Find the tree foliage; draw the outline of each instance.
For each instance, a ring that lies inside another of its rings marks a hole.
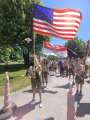
[[[0,0],[0,45],[2,50],[2,45],[5,50],[6,50],[7,46],[9,48],[16,44],[19,44],[21,47],[22,48],[26,50],[23,50],[24,52],[30,50],[28,51],[32,51],[33,47],[32,46],[33,43],[31,42],[28,46],[28,44],[24,42],[24,39],[28,37],[32,39],[33,38],[32,27],[32,20],[33,16],[32,11],[32,0]],[[36,35],[36,51],[40,51],[41,50],[41,46],[44,39],[45,40],[49,38],[44,36],[38,35]],[[39,0],[34,0],[34,2],[41,4],[43,3]],[[30,49],[27,48],[30,47]],[[29,55],[26,53],[25,53],[25,54]]]
[[[72,41],[68,41],[65,45],[67,48],[71,50],[77,54],[77,57],[84,57],[86,51],[84,50],[86,50],[85,47],[85,42],[77,37],[78,38],[74,38],[76,39]]]
[[[7,44],[5,45],[9,44],[10,45],[15,44],[22,41],[23,40],[27,37],[31,37],[32,39],[32,7],[31,0],[2,0],[4,1],[0,0],[0,45],[5,44],[3,45]],[[34,0],[36,1],[38,0]]]
[[[7,63],[9,60],[9,59],[11,52],[11,48],[7,47],[9,48],[2,48],[4,47],[0,48],[0,61],[3,62]]]

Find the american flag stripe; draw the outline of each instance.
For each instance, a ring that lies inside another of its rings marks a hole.
[[[54,19],[54,21],[59,22],[71,22],[75,23],[73,22],[80,24],[80,21],[78,20],[69,20],[71,19],[67,20],[62,19],[64,20],[61,19],[57,20],[59,19]]]
[[[59,33],[63,33],[74,34],[75,35],[78,28],[79,27],[57,27],[56,29],[56,25],[54,28],[54,26],[50,26],[50,24],[48,23],[43,23],[43,21],[41,22],[42,21],[38,22],[40,21],[35,21],[33,25],[34,25],[34,30],[36,30],[36,28],[39,29],[45,30],[44,29],[49,31],[53,31]],[[49,26],[51,27],[48,27]],[[61,29],[60,30],[60,28],[61,28]],[[77,28],[77,29],[76,30],[76,28]],[[73,30],[72,31],[72,29],[73,29]]]
[[[65,26],[59,25],[61,26],[57,25],[51,25],[51,24],[41,20],[36,20],[38,19],[32,21],[34,22],[33,25],[36,23],[37,23],[39,27],[40,24],[40,26],[44,25],[44,28],[46,26],[47,27],[51,27],[55,29],[56,28],[60,29],[64,29],[65,27],[66,31],[68,29],[72,29],[73,31],[73,29],[77,30],[79,28],[75,26]]]
[[[80,17],[80,14],[75,12],[70,12],[60,13],[54,12],[53,15],[56,16],[63,16],[61,17],[65,16],[69,16],[69,15],[73,17]]]
[[[53,21],[58,21],[56,22],[60,21],[71,22],[77,23],[76,22],[80,24],[81,21],[77,18],[69,17],[60,17],[62,18],[58,17],[54,17]]]
[[[53,10],[53,18],[51,19],[52,21],[52,23],[50,23],[46,20],[35,18],[33,20],[33,28],[34,32],[35,32],[45,35],[50,35],[54,36],[67,40],[73,40],[76,35],[77,32],[79,27],[80,27],[81,18],[81,14],[80,11],[72,9],[57,9]]]
[[[68,33],[72,34],[76,34],[76,30],[68,30],[62,29],[64,30],[60,29],[54,29],[59,33],[63,33],[70,34]],[[53,30],[53,28],[51,28],[45,27],[45,29],[50,30],[54,31]],[[38,28],[40,29],[44,29],[43,27],[43,25]],[[38,24],[33,25],[36,27],[38,27]]]
[[[64,23],[66,22],[58,22],[54,21],[53,24],[53,25],[66,26],[72,26],[74,23],[74,27],[75,26],[79,27],[80,24],[71,22],[66,23],[68,22]]]
[[[66,34],[62,33],[64,34],[60,33],[57,33],[52,31],[53,36],[54,34],[57,35],[58,34],[62,37],[72,37],[73,39],[73,35],[76,35],[74,34]],[[43,32],[52,33],[48,31],[50,30],[44,30],[43,28]],[[36,28],[35,30],[37,31],[38,30],[42,32],[42,29],[38,28],[40,29]]]
[[[53,28],[50,27],[49,29],[46,25],[46,27],[40,26],[39,28],[38,25],[37,26],[36,24],[34,29],[40,29],[45,30],[43,29],[47,30],[51,30],[48,32],[54,32],[59,34],[63,32],[65,35],[65,33],[68,34],[66,33],[67,31],[69,35],[69,33],[72,34],[76,34],[76,32],[72,32],[68,31],[68,30],[64,32],[65,31],[57,31]]]
[[[67,9],[66,13],[63,9],[63,12],[55,10],[54,11],[53,15],[74,15],[78,17],[78,16],[81,17],[80,12],[81,11],[73,11],[75,10],[71,11],[70,9]]]
[[[50,24],[45,21],[34,19],[33,18],[33,22],[43,24],[47,24],[51,26],[54,26],[54,24],[53,25]],[[62,24],[66,26],[65,24],[71,23],[70,24],[74,24],[74,21],[66,20],[62,20],[64,21],[60,21],[64,23]],[[54,20],[54,23],[56,22],[59,23],[61,22],[57,20]],[[76,22],[75,20],[75,24],[78,23],[76,24],[80,25],[80,22]],[[61,23],[58,27],[62,26],[62,25]],[[70,22],[69,23],[69,21],[70,21]],[[56,24],[55,25],[56,27]],[[75,25],[73,25],[73,26],[74,26]]]
[[[60,17],[65,18],[63,17],[68,18],[69,17],[77,20],[80,21],[80,16],[72,15],[54,15],[54,17],[59,18]]]
[[[51,34],[56,37],[57,37],[57,34],[53,33],[51,33],[48,31],[44,31],[42,30],[38,32],[38,30],[33,30],[37,33],[40,33],[42,35],[50,36]],[[66,40],[71,40],[75,37],[71,36],[67,36],[66,37],[64,36],[59,35],[61,36],[59,36],[58,34],[58,38],[59,37]]]
[[[70,12],[74,12],[78,13],[81,12],[77,9],[73,9],[69,8],[57,9],[56,7],[55,11],[57,11],[58,13],[62,13],[66,12],[64,13]]]
[[[66,27],[62,26],[64,27],[56,26],[55,24],[55,26],[48,23],[44,21],[35,19],[33,21],[33,26],[37,25],[36,26],[38,29],[40,27],[45,28],[52,28],[58,31],[61,30],[59,31],[63,30],[62,31],[65,29],[67,31],[71,30],[71,31],[75,30],[75,33],[77,31],[78,27],[73,27],[75,26],[71,27],[73,26],[68,27],[70,26],[64,26]],[[50,27],[48,27],[48,26],[49,26]],[[34,28],[35,28],[35,27],[34,26]]]

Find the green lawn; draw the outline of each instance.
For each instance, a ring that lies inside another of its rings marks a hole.
[[[10,64],[9,66],[9,70],[10,82],[10,86],[11,92],[16,91],[26,86],[30,85],[30,80],[29,79],[25,77],[25,70],[26,72],[24,65],[22,64]],[[4,82],[5,74],[4,69],[4,65],[2,65],[4,64],[0,65],[0,96],[3,95]]]

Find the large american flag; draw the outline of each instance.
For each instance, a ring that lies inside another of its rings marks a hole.
[[[76,35],[77,32],[79,27],[80,27],[81,17],[82,19],[80,11],[75,9],[53,9],[41,6],[37,4],[34,4],[33,17],[33,31],[43,35],[49,36],[53,36],[61,38],[67,40],[73,40]]]

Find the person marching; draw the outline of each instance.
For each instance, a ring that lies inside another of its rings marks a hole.
[[[75,70],[76,74],[75,79],[77,92],[76,90],[77,95],[79,92],[82,96],[82,88],[84,83],[85,73],[85,68],[81,60],[78,58],[76,62],[76,65]]]
[[[69,67],[69,62],[67,58],[64,62],[64,66],[65,76],[68,77],[68,73],[69,69],[68,71]]]
[[[60,59],[59,64],[58,62],[60,74],[60,76],[62,76],[63,78],[64,74],[64,64],[63,60]]]
[[[35,101],[35,96],[37,91],[39,94],[40,102],[39,106],[42,107],[42,101],[41,88],[41,76],[40,78],[42,69],[40,64],[36,56],[34,55],[32,55],[32,62],[27,71],[26,77],[27,76],[30,78],[31,82],[32,90],[33,94],[33,98],[32,101]],[[34,58],[35,60],[35,69],[34,66]]]
[[[42,77],[43,87],[45,82],[46,86],[47,88],[48,80],[48,68],[47,64],[48,66],[47,60],[44,59],[42,63]]]
[[[57,60],[54,60],[54,62],[53,66],[55,77],[57,73],[57,64],[58,66]]]
[[[69,81],[71,78],[71,74],[73,77],[73,83],[72,84],[74,85],[75,71],[75,65],[74,61],[70,60],[69,63],[68,71],[69,77]]]

